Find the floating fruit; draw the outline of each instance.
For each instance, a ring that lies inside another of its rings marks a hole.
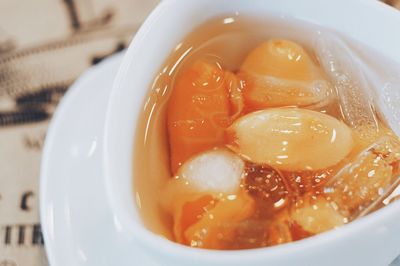
[[[338,227],[344,224],[349,220],[344,216],[337,210],[336,205],[328,201],[324,198],[320,196],[314,196],[312,197],[304,198],[300,200],[292,207],[292,211],[290,213],[290,218],[292,222],[301,227],[302,231],[308,232],[312,234],[316,234],[327,231],[334,228]]]
[[[288,40],[280,39],[273,39],[263,43],[252,51],[247,57],[241,67],[239,76],[245,81],[244,85],[243,94],[247,109],[252,110],[257,110],[272,107],[294,106],[301,107],[308,106],[317,104],[327,100],[332,94],[332,90],[330,84],[325,78],[322,71],[318,67],[304,48],[297,44]]]
[[[353,146],[352,132],[346,125],[335,118],[318,112],[304,109],[292,108],[274,108],[248,114],[235,121],[227,130],[227,135],[228,147],[248,160],[254,163],[261,164],[266,164],[278,169],[289,171],[319,170],[335,165],[348,155]]]
[[[197,61],[189,67],[183,69],[176,79],[168,105],[167,118],[171,160],[171,168],[174,175],[180,166],[191,156],[219,145],[223,142],[223,134],[224,130],[229,124],[229,115],[230,110],[229,95],[227,88],[224,84],[224,72],[217,63],[213,64],[202,61]]]
[[[183,69],[176,79],[168,105],[167,118],[172,173],[176,174],[177,170],[187,159],[196,154],[213,148],[222,144],[224,140],[224,129],[230,125],[232,118],[236,118],[242,113],[243,107],[243,100],[241,94],[241,81],[232,73],[224,71],[217,62],[211,63],[204,61],[196,61],[191,65]]]

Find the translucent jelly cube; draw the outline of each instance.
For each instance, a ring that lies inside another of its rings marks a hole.
[[[369,91],[369,85],[364,74],[354,60],[355,56],[346,44],[338,38],[329,35],[325,35],[316,41],[315,50],[321,64],[330,78],[337,91],[341,109],[346,123],[356,130],[362,135],[368,136],[374,134],[378,131],[378,125],[376,116],[373,107],[373,103]]]
[[[338,227],[348,222],[348,218],[344,215],[337,209],[335,204],[333,204],[323,196],[307,195],[301,199],[297,200],[295,204],[291,207],[290,214],[290,222],[295,225],[304,232],[307,232],[311,234],[316,234],[327,231],[334,228]]]
[[[379,140],[357,156],[348,164],[328,183],[324,189],[325,195],[336,204],[341,211],[348,214],[351,220],[368,213],[375,208],[375,206],[381,202],[394,190],[398,183],[400,175],[399,165],[400,163],[400,143],[397,139],[390,137],[384,137]]]

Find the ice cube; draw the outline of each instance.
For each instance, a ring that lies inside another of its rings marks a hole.
[[[355,55],[345,43],[337,37],[329,34],[320,35],[315,44],[315,52],[323,68],[330,78],[337,91],[342,112],[346,123],[359,132],[361,136],[365,136],[375,135],[378,130],[378,125],[376,116],[373,107],[373,103],[369,93],[370,88],[364,74],[354,59]]]
[[[194,189],[200,192],[221,193],[229,194],[230,193],[234,193],[238,190],[244,171],[244,162],[239,156],[224,148],[216,149],[202,153],[188,160],[180,169],[178,173],[178,176],[189,183]]]

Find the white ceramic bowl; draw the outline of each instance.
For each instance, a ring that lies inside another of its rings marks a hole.
[[[236,13],[248,15],[264,16],[270,14],[292,17],[334,29],[376,50],[400,63],[400,13],[376,1],[357,0],[185,0],[165,0],[157,7],[144,24],[131,44],[120,68],[109,102],[106,121],[104,163],[108,197],[116,219],[120,225],[120,233],[133,243],[137,243],[147,252],[159,260],[161,265],[327,265],[369,265],[373,266],[388,265],[400,252],[400,202],[395,203],[364,218],[336,230],[321,234],[301,241],[274,247],[252,250],[230,251],[215,251],[194,249],[182,246],[165,239],[147,230],[142,223],[135,205],[133,194],[132,169],[133,143],[138,116],[150,85],[164,62],[175,46],[196,27],[212,18]]]

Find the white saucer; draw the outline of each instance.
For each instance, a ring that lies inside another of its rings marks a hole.
[[[102,154],[102,137],[105,115],[105,108],[114,78],[118,70],[123,54],[117,54],[89,70],[71,87],[59,106],[55,114],[48,131],[42,161],[40,197],[41,217],[48,258],[51,266],[108,266],[112,265],[121,266],[143,265],[148,266],[157,265],[153,258],[149,257],[125,237],[111,211],[107,201],[102,169],[98,167],[101,163]],[[400,265],[398,260],[391,265]]]
[[[111,212],[106,199],[102,170],[96,166],[100,165],[102,140],[99,135],[103,129],[106,102],[123,55],[117,54],[89,70],[71,87],[59,106],[52,121],[47,135],[42,162],[40,197],[41,219],[48,258],[51,266],[63,266],[80,265],[84,266],[135,265],[156,265],[149,257],[145,257],[139,249],[132,249],[132,244],[127,244],[125,239],[118,231],[118,225]]]

